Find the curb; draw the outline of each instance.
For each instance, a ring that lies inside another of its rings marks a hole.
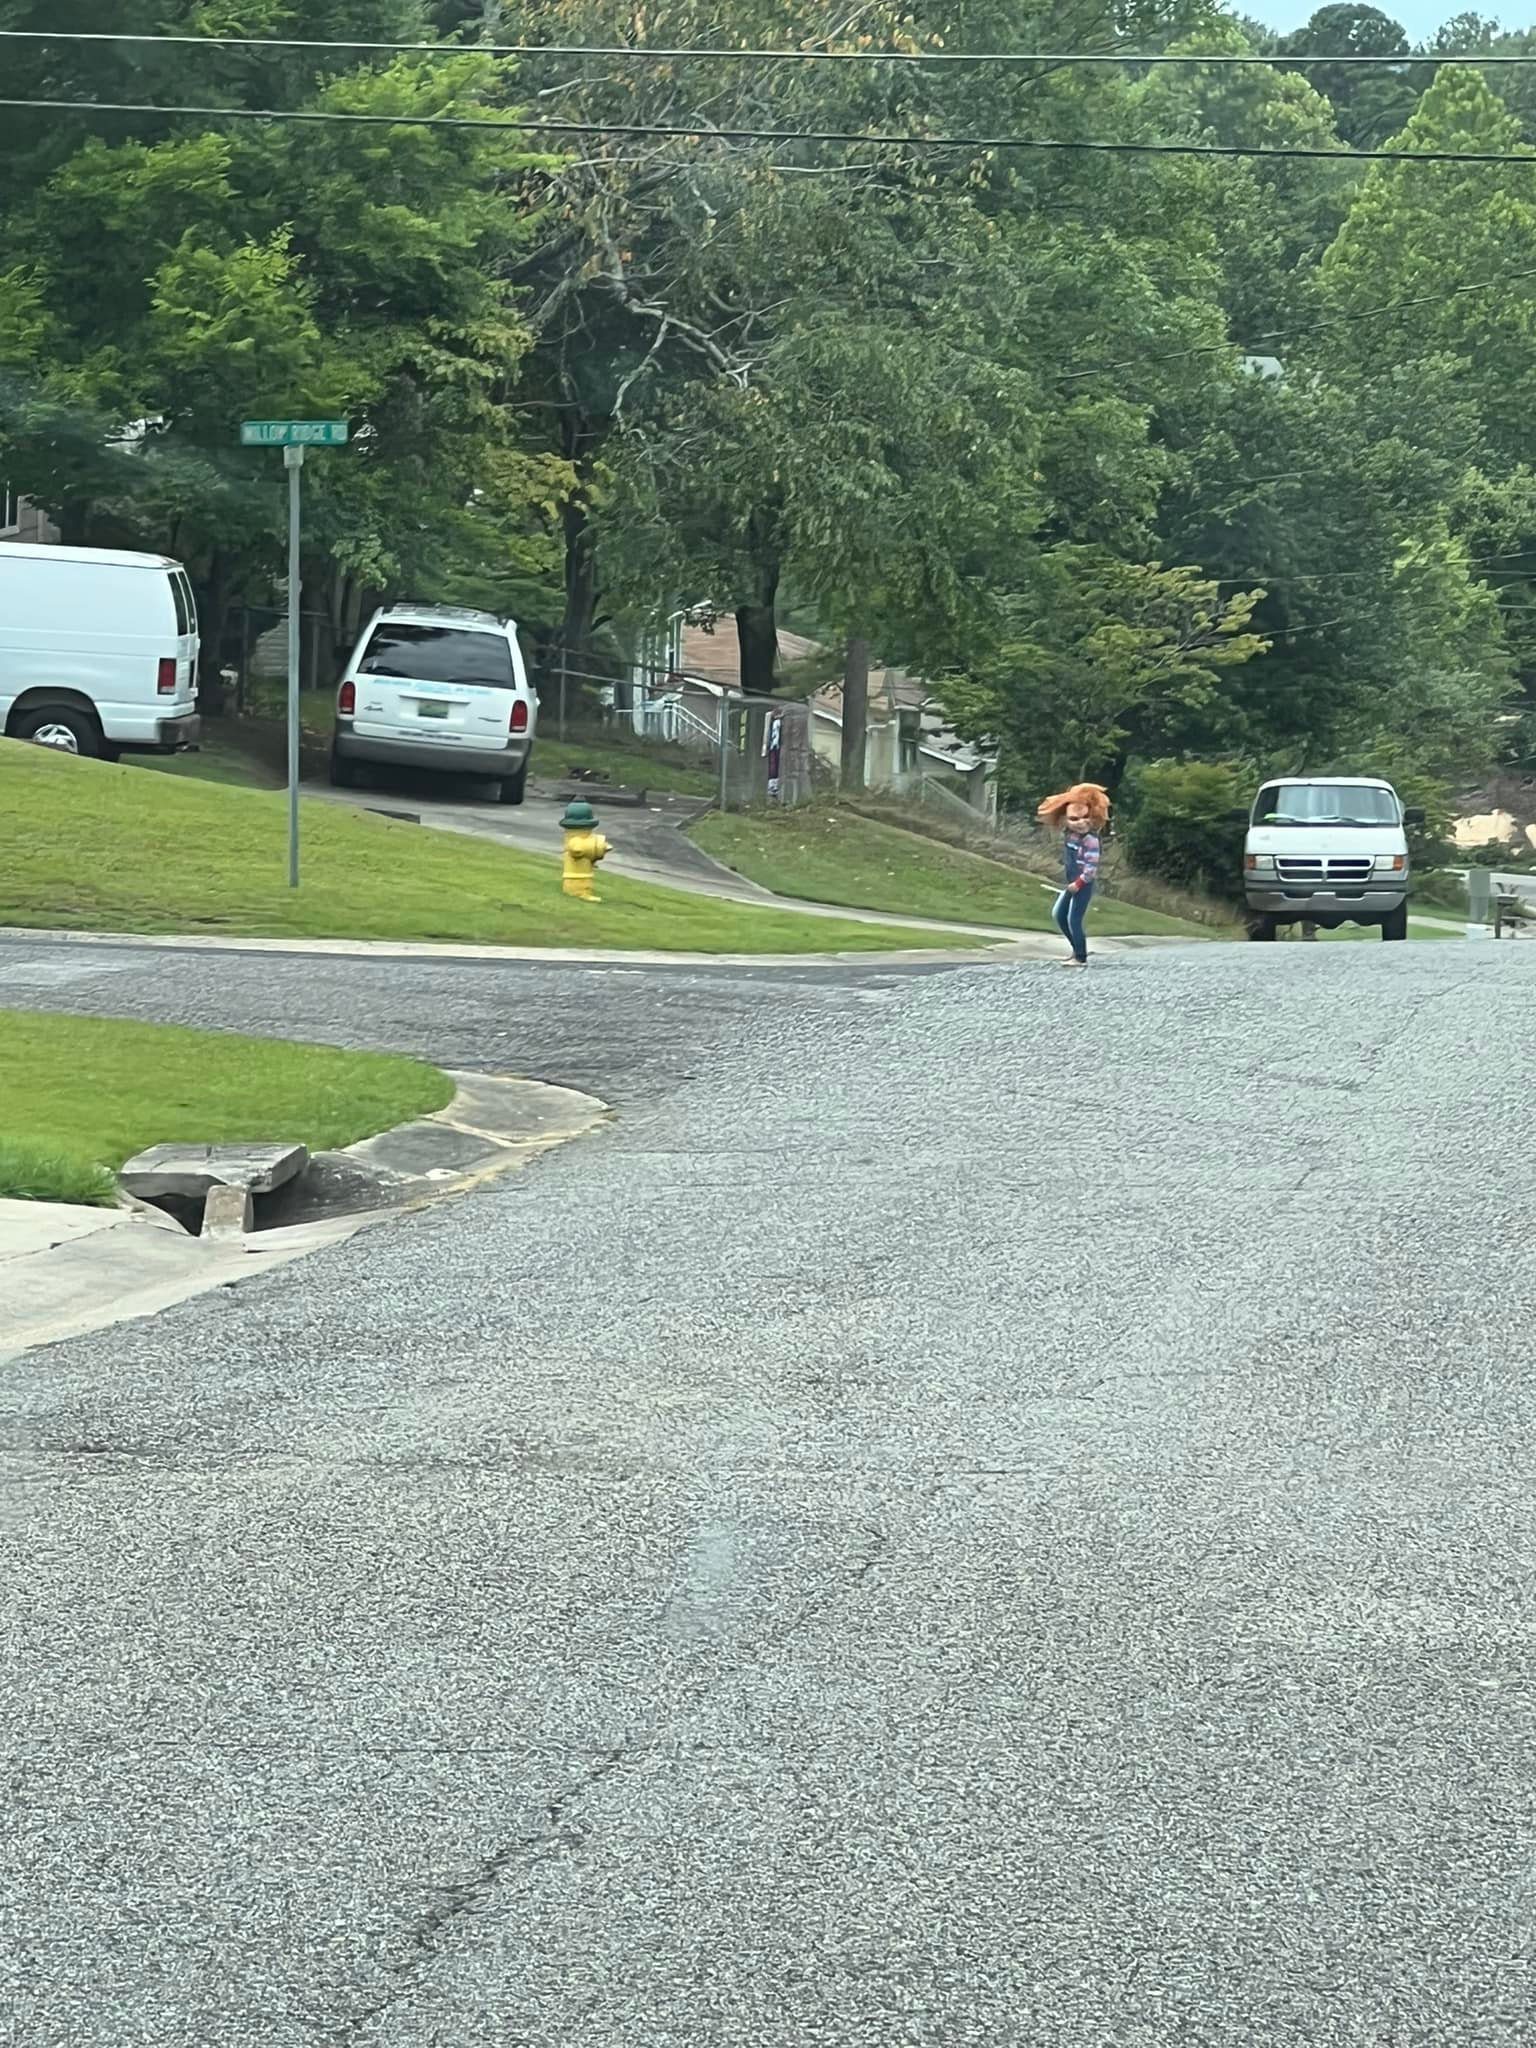
[[[948,963],[952,965],[1057,957],[1062,949],[1059,935],[999,932],[996,938],[970,947],[923,948],[787,954],[688,953],[597,948],[533,948],[332,939],[241,938],[210,934],[102,933],[0,926],[0,941],[140,950],[175,950],[227,955],[239,953],[388,960],[458,961],[484,965],[513,964],[603,966],[660,966],[696,970],[714,967],[787,969],[835,965],[880,968]],[[1124,950],[1127,940],[1101,939],[1094,945],[1106,953]]]
[[[341,1153],[317,1156],[345,1180],[342,1198],[260,1231],[189,1238],[164,1212],[129,1198],[117,1210],[59,1212],[39,1233],[51,1242],[0,1263],[6,1282],[0,1313],[0,1363],[22,1353],[145,1317],[205,1292],[225,1288],[352,1237],[367,1228],[476,1189],[591,1130],[610,1116],[607,1106],[594,1097],[543,1083],[445,1070],[459,1086],[444,1110],[363,1141]],[[55,1206],[27,1204],[28,1212]]]

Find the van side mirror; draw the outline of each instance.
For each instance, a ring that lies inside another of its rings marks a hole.
[[[1409,807],[1404,809],[1403,820],[1405,828],[1411,830],[1420,830],[1426,825],[1426,814],[1423,808],[1417,807]]]
[[[1230,825],[1247,827],[1250,821],[1250,811],[1246,808],[1231,810],[1227,815],[1227,821]]]

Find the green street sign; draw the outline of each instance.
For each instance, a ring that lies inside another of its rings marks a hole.
[[[240,436],[242,446],[286,447],[293,446],[341,446],[349,442],[348,422],[336,420],[266,420],[242,422]]]

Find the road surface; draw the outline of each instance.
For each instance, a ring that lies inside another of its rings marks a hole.
[[[769,971],[500,968],[53,949],[0,941],[0,999],[401,1047],[589,1088],[618,1106],[612,1126],[508,1182],[154,1321],[20,1360],[0,1388],[7,1614],[0,1693],[8,1804],[0,1883],[0,2005],[25,2048],[939,2047],[1487,2047],[1536,2039],[1533,1287],[1529,965],[1520,947],[1220,948],[1127,955],[1079,977],[1045,966]]]

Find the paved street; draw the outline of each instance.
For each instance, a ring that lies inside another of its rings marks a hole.
[[[1124,955],[1079,978],[1053,966],[645,971],[88,950],[0,940],[0,1001],[379,1045],[576,1086],[616,1106],[612,1125],[505,1182],[155,1320],[21,1359],[0,1382],[6,1616],[0,1706],[9,1806],[0,1871],[0,2004],[23,2048],[939,2048],[1513,2047],[1536,2038],[1536,1483],[1531,954],[1516,945],[1217,947]]]

